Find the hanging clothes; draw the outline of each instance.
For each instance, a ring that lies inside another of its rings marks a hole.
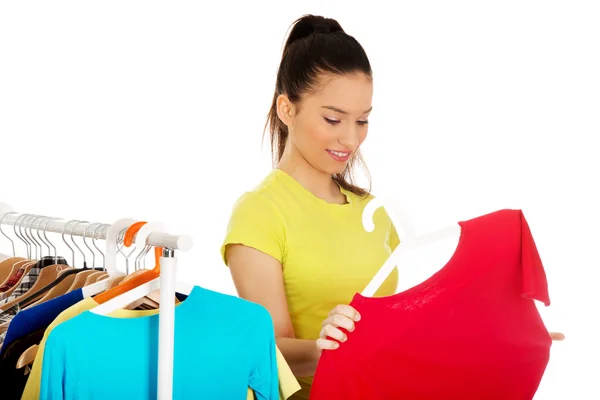
[[[70,292],[30,308],[25,309],[16,314],[11,321],[4,340],[0,349],[0,354],[3,352],[4,348],[15,340],[25,336],[32,332],[42,328],[47,328],[54,319],[62,312],[73,305],[84,299],[82,289],[77,289]]]
[[[16,264],[21,261],[29,261],[22,257],[8,257],[8,258],[0,262],[0,300],[2,297],[4,292],[5,282],[9,280],[9,279],[13,273],[13,270]]]
[[[0,307],[26,294],[35,284],[43,268],[52,265],[59,264],[67,266],[68,265],[66,261],[63,257],[53,257],[47,256],[39,260],[29,271],[21,281],[16,289],[6,298],[0,301]],[[8,309],[0,312],[0,324],[8,323],[21,311],[19,306],[16,304]],[[5,336],[0,337],[0,344],[4,342]]]
[[[3,400],[16,400],[20,399],[28,378],[23,371],[15,368],[20,355],[31,346],[40,343],[46,329],[60,313],[83,299],[82,290],[78,289],[33,307],[21,311],[11,320],[7,331],[3,333],[5,335],[0,352],[0,376],[3,381],[10,382],[1,392]]]
[[[39,275],[43,268],[51,265],[60,264],[67,266],[68,265],[66,261],[63,257],[58,257],[46,256],[39,260],[26,274],[17,288],[7,297],[0,300],[0,307],[5,304],[27,293],[36,282]],[[25,269],[21,267],[17,273],[21,272],[21,277]],[[0,321],[4,317],[0,314]]]
[[[460,223],[462,231],[455,253],[444,267],[424,282],[405,291],[386,297],[364,297],[357,293],[350,304],[362,315],[353,332],[346,332],[348,339],[336,351],[324,351],[318,364],[310,396],[313,400],[404,399],[485,400],[532,399],[538,387],[548,362],[552,340],[538,312],[534,300],[550,305],[546,275],[527,221],[520,210],[502,210]]]
[[[195,286],[187,299],[175,308],[174,399],[195,397],[244,399],[250,397],[249,388],[253,390],[257,399],[279,399],[288,397],[300,387],[275,345],[271,317],[262,306],[237,298]],[[86,311],[98,304],[92,298],[83,300],[61,314],[46,331],[45,340],[41,344],[22,398],[27,399],[46,399],[69,398],[71,394],[85,398],[90,392],[103,397],[153,398],[156,392],[157,353],[158,310],[118,310],[105,317]],[[102,337],[102,341],[90,341],[89,332],[94,332],[94,337]],[[122,315],[135,318],[114,318],[117,311]],[[65,381],[60,371],[68,372],[69,380]],[[93,370],[94,379],[83,376]],[[280,384],[279,379],[283,376],[285,381]],[[75,315],[66,317],[67,311]],[[77,380],[77,387],[71,386]]]
[[[0,286],[0,300],[2,300],[6,297],[8,297],[9,296],[5,296],[5,292],[12,288],[17,284],[18,284],[25,273],[26,271],[26,267],[22,266],[10,277]]]
[[[0,352],[0,370],[3,371],[1,376],[11,382],[11,390],[3,392],[3,399],[10,400],[14,399],[37,400],[40,396],[41,371],[46,339],[55,326],[99,305],[93,298],[83,298],[83,289],[78,289],[31,308],[21,311],[12,321],[7,332],[7,338],[4,343],[3,350],[14,341],[18,340],[24,344],[4,356],[4,351]],[[280,395],[280,400],[285,400],[301,388],[280,351],[276,348]],[[15,357],[19,357],[25,349],[32,344],[39,344],[36,357],[28,375],[24,375],[23,371],[15,369]],[[120,309],[108,314],[112,317],[119,318],[134,318],[158,313],[157,309],[140,311]],[[248,388],[247,400],[254,400],[255,396],[252,390]],[[35,331],[43,327],[45,331],[40,340]],[[176,293],[177,300],[183,301],[188,297],[184,294]]]
[[[0,378],[2,382],[0,389],[0,397],[3,400],[14,400],[19,399],[21,395],[28,378],[24,371],[16,369],[17,361],[24,351],[33,345],[37,344],[42,338],[44,334],[44,328],[31,332],[26,335],[15,340],[5,347],[0,355]]]
[[[73,382],[70,374],[87,368],[98,369],[97,362],[104,366],[107,376],[122,378],[119,369],[129,371],[128,364],[143,378],[136,383],[149,393],[156,392],[160,309],[147,309],[158,305],[150,300],[136,307],[137,302],[130,303],[129,310],[114,310],[105,316],[88,311],[104,302],[88,297],[104,293],[116,277],[101,283],[89,279],[86,271],[69,267],[64,258],[43,257],[39,262],[12,257],[0,265],[0,377],[3,385],[0,396],[3,400],[22,399],[31,400],[50,398],[56,393],[61,398],[105,397],[106,393],[116,388],[106,388],[106,380]],[[191,393],[193,397],[206,396],[214,399],[214,393],[231,399],[231,394],[240,400],[271,399],[285,400],[301,388],[275,343],[273,324],[265,307],[235,297],[196,287],[191,292],[186,284],[185,295],[174,293],[180,302],[174,311],[177,316],[175,331],[175,389],[181,388],[174,398]],[[85,345],[92,353],[87,362],[77,354]],[[55,364],[69,372],[58,379],[54,369]],[[66,333],[82,335],[73,342],[60,335]],[[117,335],[105,324],[122,326]],[[124,346],[121,339],[138,344]],[[33,362],[35,368],[30,375],[29,365]],[[81,235],[72,229],[71,237]],[[122,398],[123,391],[119,391],[115,398]],[[98,324],[89,326],[90,318]],[[138,378],[132,375],[130,385]],[[140,392],[134,388],[135,395],[139,396]],[[105,336],[110,330],[114,336]],[[110,272],[110,265],[103,266]],[[141,398],[147,398],[142,390]]]

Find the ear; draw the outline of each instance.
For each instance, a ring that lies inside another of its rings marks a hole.
[[[277,114],[279,118],[288,128],[293,125],[293,121],[295,113],[295,107],[286,94],[282,94],[278,96],[276,103],[277,110]]]

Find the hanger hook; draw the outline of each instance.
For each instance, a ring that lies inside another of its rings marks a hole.
[[[138,221],[127,228],[123,239],[123,243],[125,246],[129,246],[133,244],[134,238],[138,233],[147,223],[146,221]],[[144,249],[145,251],[145,246],[134,260],[134,266],[136,271],[140,269],[140,259],[145,256]],[[135,246],[136,249],[140,249],[140,246]],[[133,250],[130,254],[131,255],[133,254]]]
[[[93,234],[92,243],[101,255],[102,257],[102,266],[104,271],[106,271],[105,258],[105,256],[101,249],[96,245],[96,232],[99,228],[110,227],[110,225],[108,224],[100,224],[96,229],[95,227]]]
[[[34,257],[33,253],[32,248],[34,244],[33,243],[27,233],[28,220],[34,215],[32,214],[26,214],[26,216],[23,220],[21,225],[19,225],[19,232],[26,241],[28,245],[30,258],[31,260],[37,259],[37,253]],[[37,252],[37,247],[36,249],[36,254]],[[24,227],[24,232],[23,230]]]
[[[129,257],[136,251],[135,247],[134,246],[132,250],[127,256],[122,250],[124,246],[124,237],[125,233],[129,227],[122,229],[117,237],[117,250],[125,257],[126,267],[126,273],[128,276],[129,272]],[[121,245],[119,247],[119,241],[121,241]]]
[[[146,245],[142,250],[135,260],[136,264],[136,269],[138,269],[138,267],[142,262],[143,264],[143,268],[145,268],[145,260],[146,256],[148,253],[152,248],[152,246]]]
[[[81,253],[83,257],[83,264],[84,268],[87,268],[86,259],[85,253],[82,250],[77,244],[74,239],[73,237],[73,233],[77,225],[81,224],[82,223],[90,223],[87,221],[78,221],[73,226],[70,232],[70,236],[73,243]]]
[[[95,267],[95,253],[92,248],[88,245],[86,240],[87,232],[89,228],[95,225],[102,225],[98,223],[90,223],[84,230],[83,240],[84,244],[90,251],[92,255],[92,267],[90,268],[94,269]],[[95,231],[96,230],[92,231],[95,232]]]
[[[42,246],[37,240],[34,235],[32,231],[34,222],[43,216],[37,215],[31,215],[31,219],[26,226],[25,231],[27,236],[32,242],[35,248],[35,252],[36,256],[35,259],[41,259],[42,255]],[[38,255],[38,247],[39,246],[40,251],[39,254],[39,258]]]
[[[18,214],[18,212],[8,212],[4,214],[0,220],[0,233],[4,236],[11,242],[12,248],[12,254],[14,258],[16,256],[15,247],[14,241],[5,233],[3,232],[2,227],[2,222],[6,216],[10,215],[11,214]]]
[[[72,265],[75,266],[75,253],[74,249],[70,246],[64,236],[64,234],[66,227],[70,224],[74,222],[77,222],[77,220],[71,220],[67,222],[66,222],[63,227],[61,233],[63,240],[72,253]]]
[[[20,229],[20,233],[27,239],[30,244],[30,248],[32,248],[36,251],[34,256],[32,251],[32,259],[37,260],[38,258],[37,250],[37,246],[34,240],[31,236],[30,233],[30,229],[32,218],[36,217],[36,215],[32,214],[28,214],[28,215],[24,220],[24,224],[21,228],[25,230],[21,231],[21,229]],[[29,233],[28,231],[29,228]]]
[[[27,215],[23,220],[19,226],[19,232],[23,238],[24,239],[26,240],[28,245],[29,245],[29,253],[30,257],[33,261],[37,259],[37,248],[36,249],[36,254],[34,257],[33,255],[33,251],[32,249],[35,245],[27,233],[27,225],[29,222],[29,218],[33,218],[34,214],[27,214]]]
[[[49,218],[50,217],[45,216],[41,216],[37,219],[41,218],[42,219],[38,224],[37,229],[36,227],[36,232],[39,239],[48,249],[48,255],[51,256],[51,252],[50,247],[45,241],[42,237],[41,232],[40,233],[42,224],[45,220]]]
[[[374,218],[376,210],[382,207],[394,226],[399,235],[402,234],[403,240],[415,238],[416,234],[416,228],[412,222],[408,213],[390,197],[385,196],[385,195],[380,194],[369,201],[363,209],[362,218],[363,227],[368,232],[372,232],[375,228]]]
[[[32,232],[33,226],[35,222],[36,221],[41,218],[43,218],[43,216],[39,215],[33,215],[32,218],[33,218],[29,224],[29,232],[28,236],[34,243],[36,251],[36,259],[40,259],[42,258],[43,247],[37,240]],[[38,245],[40,250],[39,254],[39,258],[37,256],[37,247]]]
[[[17,227],[18,227],[20,232],[20,224],[21,224],[20,220],[25,217],[29,214],[21,214],[15,221],[15,222],[13,226],[13,230],[15,234],[19,239],[25,243],[26,247],[27,258],[31,260],[30,254],[29,243],[25,241],[21,235],[17,232]]]
[[[56,265],[58,263],[57,250],[53,243],[48,239],[47,234],[47,228],[49,224],[51,221],[62,220],[62,218],[52,217],[48,217],[48,219],[44,226],[43,231],[44,236],[45,238],[52,247],[54,250],[54,256],[55,260],[54,261]],[[64,232],[64,227],[63,230]]]

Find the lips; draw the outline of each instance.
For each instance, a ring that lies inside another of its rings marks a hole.
[[[344,162],[348,160],[351,154],[351,152],[347,151],[339,151],[326,149],[327,153],[335,160],[339,162]]]

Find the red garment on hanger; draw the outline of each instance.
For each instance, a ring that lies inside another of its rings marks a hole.
[[[406,291],[384,298],[366,298],[357,293],[350,304],[362,315],[353,332],[347,332],[348,340],[335,350],[322,352],[309,397],[313,400],[394,400],[531,400],[536,392],[548,362],[551,339],[539,314],[533,299],[550,304],[546,276],[528,224],[521,210],[501,210],[460,223],[461,235],[455,252],[447,264],[429,279]]]

